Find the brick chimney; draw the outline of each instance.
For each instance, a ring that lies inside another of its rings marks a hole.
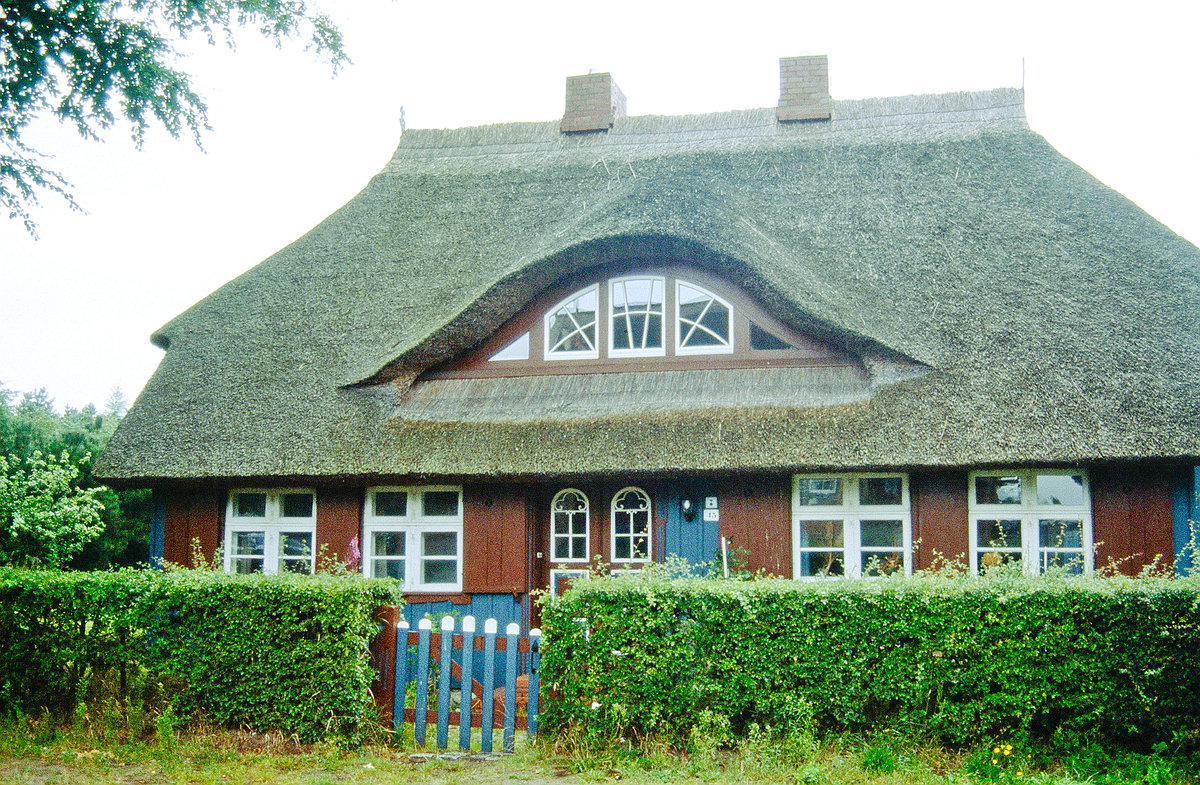
[[[566,81],[566,107],[560,126],[561,133],[605,131],[611,128],[615,119],[626,115],[626,98],[608,72],[568,77]]]
[[[829,93],[828,63],[826,54],[785,58],[780,58],[780,94],[777,117],[780,122],[830,120],[832,111],[832,100]]]

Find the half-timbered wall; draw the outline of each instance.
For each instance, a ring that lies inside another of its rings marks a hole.
[[[724,491],[720,498],[720,534],[728,539],[730,547],[746,550],[747,568],[755,572],[761,570],[766,574],[782,577],[792,577],[791,512],[791,479],[789,475],[771,476],[767,475],[726,480],[722,484]]]
[[[950,470],[933,472],[917,472],[910,474],[910,493],[912,505],[914,556],[914,569],[928,569],[939,555],[948,561],[966,564],[968,549],[968,472]]]
[[[1122,573],[1134,575],[1156,560],[1169,568],[1173,563],[1174,546],[1172,497],[1177,473],[1164,466],[1113,465],[1093,468],[1091,472],[1094,541],[1096,545],[1096,566],[1116,564]]]
[[[590,504],[589,554],[610,562],[610,504],[612,496],[629,482],[604,481],[531,484],[470,484],[463,486],[463,582],[461,595],[412,595],[411,602],[470,604],[473,597],[508,595],[512,603],[521,603],[522,596],[549,583],[548,505],[555,492],[570,486],[586,493]],[[1191,467],[1115,464],[1089,467],[1097,568],[1115,564],[1125,574],[1135,574],[1156,561],[1168,567],[1173,563],[1179,532],[1191,515],[1191,485],[1200,483]],[[780,474],[713,478],[720,505],[719,531],[745,558],[749,569],[783,577],[792,577],[791,476]],[[910,478],[915,569],[929,568],[937,555],[952,561],[964,561],[968,548],[968,472],[964,470],[912,471]],[[221,545],[228,492],[214,489],[162,490],[156,494],[163,521],[160,556],[167,562],[191,566],[197,554],[209,561]],[[351,563],[356,543],[361,550],[364,488],[316,488],[316,542],[321,563]],[[634,482],[653,498],[652,549],[654,560],[663,560],[668,480]]]

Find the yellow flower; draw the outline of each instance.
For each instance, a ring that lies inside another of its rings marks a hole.
[[[998,746],[996,747],[995,747],[993,751],[995,754],[999,754],[1001,752],[1001,748]]]

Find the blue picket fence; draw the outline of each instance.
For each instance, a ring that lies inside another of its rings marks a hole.
[[[412,725],[414,742],[421,748],[427,745],[428,725],[435,725],[437,749],[448,750],[450,726],[458,726],[458,749],[470,752],[473,728],[480,729],[480,752],[492,753],[495,729],[501,729],[503,751],[514,751],[516,730],[526,730],[531,739],[536,735],[539,699],[540,630],[534,629],[522,637],[518,623],[509,623],[502,634],[495,619],[487,619],[479,635],[474,616],[464,616],[457,631],[454,617],[442,617],[437,633],[429,619],[420,620],[416,631],[399,618],[399,610],[388,605],[375,613],[381,630],[371,648],[378,678],[373,687],[376,703],[391,720],[396,736],[403,736],[406,725]],[[408,706],[411,683],[412,701]]]

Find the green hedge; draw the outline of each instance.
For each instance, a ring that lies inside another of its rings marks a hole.
[[[1200,735],[1200,580],[1161,580],[919,576],[880,580],[809,583],[774,580],[740,582],[627,577],[592,580],[547,604],[543,619],[546,638],[542,677],[552,693],[543,721],[549,729],[577,726],[612,734],[651,733],[681,741],[715,714],[730,717],[736,731],[752,722],[782,730],[813,722],[827,731],[888,728],[929,734],[955,745],[1008,737],[1026,737],[1064,745],[1100,740],[1142,748],[1161,741],[1195,745]]]
[[[354,738],[369,710],[368,689],[373,675],[365,652],[376,629],[369,616],[379,604],[399,602],[390,583],[353,577],[315,576],[236,576],[210,571],[71,573],[0,569],[0,711],[69,711],[89,680],[113,672],[170,682],[175,712],[198,711],[220,723],[260,730],[275,729],[308,741],[332,736]]]

